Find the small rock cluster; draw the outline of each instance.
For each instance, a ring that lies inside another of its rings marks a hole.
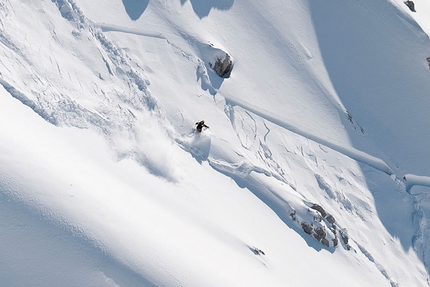
[[[328,232],[324,226],[316,226],[312,223],[309,223],[304,221],[300,223],[302,229],[306,233],[312,236],[324,245],[328,247],[332,246],[335,247],[339,245],[339,237],[340,237],[347,250],[351,250],[352,248],[349,244],[349,238],[346,230],[339,228],[334,217],[330,214],[325,211],[323,207],[317,204],[312,204],[310,207],[311,209],[316,210],[319,216],[315,217],[313,221],[318,222],[324,221],[329,228]],[[296,213],[292,212],[291,216],[293,220],[297,221]],[[327,234],[329,231],[331,235]]]
[[[249,247],[252,252],[256,255],[265,255],[264,251],[262,251],[262,250],[258,248],[253,246],[254,247]]]

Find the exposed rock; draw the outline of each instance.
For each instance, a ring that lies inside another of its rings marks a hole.
[[[348,245],[349,239],[348,235],[346,234],[347,233],[341,230],[340,233],[342,240],[344,243],[344,244]]]
[[[256,247],[250,247],[251,251],[256,255],[265,255],[265,253],[260,249]]]
[[[346,247],[348,251],[354,251],[356,253],[358,252],[350,245],[348,244],[347,243]]]
[[[229,54],[225,53],[225,57],[223,58],[219,56],[216,57],[215,63],[213,63],[209,62],[210,67],[215,71],[217,75],[223,78],[229,78],[232,70],[233,68],[233,61]]]
[[[234,64],[234,60],[232,56],[223,48],[217,47],[213,44],[209,42],[209,45],[204,44],[204,45],[199,46],[201,55],[201,58],[206,65],[210,67],[210,69],[214,71],[219,77],[224,78],[229,78],[233,68]]]
[[[315,210],[316,210],[324,217],[326,217],[327,214],[323,208],[323,207],[317,204],[314,204],[310,207]]]
[[[332,238],[333,244],[333,246],[338,246],[339,241],[337,237],[333,239]]]
[[[407,0],[409,1],[406,1],[404,2],[409,9],[413,12],[416,12],[415,7],[415,5],[413,1]]]
[[[325,238],[324,237],[321,241],[322,244],[328,247],[330,246],[328,245],[330,245],[328,240]]]
[[[325,246],[330,247],[330,246],[335,247],[339,246],[339,242],[343,242],[343,246],[348,250],[356,252],[353,247],[349,243],[349,238],[347,230],[338,226],[335,218],[331,214],[327,213],[325,209],[320,205],[315,203],[308,202],[307,205],[310,209],[307,210],[313,215],[313,220],[315,225],[304,221],[301,222],[301,227],[305,232],[313,237],[318,241]],[[296,219],[297,217],[295,211],[290,214],[292,218]],[[323,218],[325,222],[321,222]]]
[[[325,239],[326,235],[326,232],[322,229],[324,228],[316,228],[314,231],[313,235],[317,240],[322,242],[323,239],[327,240],[327,243],[328,241],[329,240]]]
[[[323,207],[317,204],[314,204],[310,207],[313,209],[318,211],[321,215],[324,218],[330,223],[332,224],[336,222],[335,218],[331,215],[326,212]]]
[[[316,222],[321,222],[322,220],[322,215],[321,217],[318,213],[318,215],[314,216],[313,220]]]
[[[334,236],[335,237],[337,238],[337,233],[335,228],[330,227],[329,229],[332,233]]]
[[[326,217],[326,220],[330,223],[332,224],[336,222],[335,218],[331,215],[329,213]]]
[[[312,234],[313,229],[310,225],[305,222],[302,222],[301,225],[303,230],[308,234]]]
[[[293,221],[296,221],[297,219],[296,215],[296,211],[294,209],[290,214],[291,217]]]

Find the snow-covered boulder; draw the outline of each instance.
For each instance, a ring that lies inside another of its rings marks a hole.
[[[229,78],[232,70],[233,68],[233,61],[230,55],[226,53],[222,57],[216,56],[213,63],[209,62],[210,67],[215,71],[217,75],[223,78]]]
[[[202,59],[219,77],[224,78],[229,78],[234,65],[234,60],[232,56],[227,52],[220,48],[215,47],[211,42],[210,44],[206,46],[201,50],[202,54]]]

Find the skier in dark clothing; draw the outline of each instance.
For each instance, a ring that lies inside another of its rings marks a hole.
[[[196,123],[197,126],[196,127],[197,131],[200,132],[201,132],[203,128],[208,128],[210,127],[206,125],[204,121],[204,120],[201,121]]]

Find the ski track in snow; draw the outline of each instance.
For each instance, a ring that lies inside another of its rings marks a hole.
[[[238,98],[224,94],[221,95],[231,104],[239,106],[277,125],[297,134],[328,147],[355,160],[366,164],[389,175],[394,175],[392,169],[382,160],[359,150],[350,147],[346,147],[322,138],[307,132],[293,125],[282,120],[277,116],[257,107]],[[135,34],[136,35],[159,38],[168,40],[166,37],[158,33],[153,33],[145,31],[112,25],[98,23],[94,25],[101,28],[104,31],[111,31]],[[212,87],[215,91],[217,90]]]
[[[227,175],[233,179],[240,185],[246,186],[278,215],[285,224],[293,228],[300,233],[304,223],[324,233],[325,246],[336,246],[340,235],[336,229],[332,232],[331,224],[325,220],[313,221],[320,216],[306,204],[306,200],[296,191],[295,185],[285,178],[281,169],[271,157],[270,151],[265,143],[267,135],[271,130],[265,125],[267,131],[260,143],[262,160],[274,168],[276,173],[251,163],[245,158],[236,163],[229,161],[233,160],[225,152],[217,153],[221,158],[214,158],[210,151],[216,144],[211,144],[211,138],[201,134],[192,134],[187,137],[176,135],[175,141],[184,149],[192,154],[198,162],[207,161],[216,170]],[[240,103],[238,100],[234,101],[230,98],[226,97],[229,106],[232,103],[245,109],[251,122],[247,123],[242,122],[239,130],[250,129],[250,134],[254,137],[242,136],[239,132],[237,135],[246,150],[257,138],[255,122],[250,112],[280,126],[310,139],[319,139],[312,135],[304,132],[284,122],[277,120],[275,116],[252,107],[250,104]],[[136,29],[130,29],[113,25],[103,24],[93,24],[105,31],[121,32],[144,36],[165,39],[172,48],[179,51],[190,61],[196,65],[202,80],[203,89],[208,88],[209,92],[214,95],[219,91],[212,86],[207,72],[208,62],[186,53],[178,46],[161,34],[153,33]],[[371,157],[357,151],[351,151],[320,139],[320,143],[324,143],[338,151],[353,155],[358,159],[360,154],[363,159],[389,174],[390,170],[387,166]],[[272,177],[286,184],[292,189],[292,193],[285,195],[283,187],[265,186],[264,179],[260,175]],[[190,41],[199,46],[200,53],[206,53],[202,50],[212,47],[200,43],[195,39]],[[314,248],[318,249],[322,247],[311,244]]]
[[[399,176],[395,175],[392,169],[381,159],[364,152],[351,147],[347,147],[320,137],[303,130],[279,118],[278,116],[268,112],[236,97],[231,96],[224,93],[225,94],[221,94],[226,100],[227,104],[234,106],[239,106],[248,111],[291,132],[295,133],[308,139],[325,146],[357,161],[368,165],[376,169],[385,173],[390,176],[398,182],[401,182]],[[106,32],[110,31],[134,34],[134,35],[164,39],[176,49],[181,49],[172,43],[161,33],[155,33],[138,29],[135,29],[102,23],[95,23],[94,26],[99,28]],[[202,85],[208,86],[212,94],[220,94],[217,89],[212,86],[208,78],[206,68],[202,64],[201,59],[195,59],[189,55],[190,60],[198,64],[198,69],[202,75]],[[405,184],[408,191],[415,185],[418,185],[430,187],[430,176],[420,176],[408,175],[409,181]],[[242,142],[245,148],[249,139],[243,139]],[[350,121],[352,117],[348,114]],[[240,133],[237,137],[241,138]]]
[[[366,164],[389,175],[393,175],[392,169],[382,160],[356,149],[350,147],[346,147],[309,133],[291,124],[281,120],[278,116],[274,115],[240,99],[224,94],[223,95],[229,103],[239,106],[273,123],[301,136],[326,146],[355,160]],[[102,23],[95,23],[93,26],[101,29],[105,32],[111,31],[127,33],[141,36],[165,39],[170,45],[176,49],[180,49],[185,55],[186,53],[176,45],[172,43],[161,33],[155,33],[147,31]],[[419,185],[430,186],[430,177],[422,177],[417,181],[413,180],[411,175],[411,179],[408,184],[408,188],[414,185]],[[202,62],[198,58],[188,55],[188,59],[201,66]],[[214,93],[218,93],[217,89],[211,86],[210,80],[206,82]],[[198,45],[204,45],[200,43],[194,43]],[[208,74],[205,70],[202,74]],[[195,38],[193,42],[198,42]]]
[[[300,232],[300,226],[300,222],[311,222],[319,228],[327,231],[331,229],[329,224],[323,221],[318,225],[310,218],[303,214],[297,214],[297,211],[303,208],[304,199],[297,200],[283,198],[282,191],[275,188],[268,188],[260,184],[262,180],[255,177],[252,172],[264,174],[275,178],[287,184],[296,192],[295,185],[283,177],[281,168],[274,167],[277,172],[271,172],[246,162],[236,165],[210,158],[210,141],[203,144],[199,143],[197,147],[180,139],[175,139],[184,149],[189,151],[198,160],[207,160],[213,168],[236,180],[238,184],[247,186],[253,193],[274,210],[284,223]],[[219,92],[211,83],[207,73],[207,68],[200,59],[188,55],[188,59],[197,65],[197,73],[201,75],[202,85],[203,90],[208,89],[212,95],[220,94],[226,99],[226,105],[232,107],[237,106],[242,107],[249,116],[250,122],[242,121],[236,131],[242,145],[247,150],[257,139],[255,121],[250,113],[254,114],[289,131],[336,151],[352,159],[365,164],[388,175],[399,184],[403,182],[394,172],[385,161],[352,147],[347,147],[320,137],[299,128],[281,119],[276,115],[255,106],[238,98]],[[175,49],[182,49],[172,43],[162,34],[105,24],[94,24],[104,31],[111,31],[127,33],[148,37],[164,39]],[[379,263],[374,258],[364,247],[354,240],[359,249],[376,267],[393,287],[399,286],[397,282],[389,275],[387,270]],[[406,188],[408,192],[414,185],[418,185],[430,187],[430,177],[407,174],[403,177]],[[261,154],[261,159],[269,165],[273,165],[266,161],[271,159],[270,151],[264,143],[268,134],[270,130],[266,124],[267,132],[264,137],[264,142],[260,140]],[[329,242],[337,240],[342,236],[335,231]],[[291,225],[291,218],[296,223],[296,227]],[[347,113],[349,119],[352,123],[352,117]],[[242,135],[243,129],[248,131]],[[348,249],[352,247],[348,245]]]
[[[271,176],[288,185],[295,192],[295,185],[283,177],[279,167],[273,160],[265,141],[270,130],[266,125],[267,131],[262,142],[260,138],[260,158],[277,171],[275,172],[256,166],[244,160],[238,166],[230,162],[212,158],[210,154],[212,143],[210,138],[206,138],[202,135],[196,139],[177,138],[176,140],[182,148],[189,152],[199,161],[207,161],[217,171],[227,174],[238,182],[244,184],[273,209],[284,222],[290,226],[292,214],[296,212],[299,206],[305,208],[305,199],[294,193],[287,199],[282,197],[274,186],[264,186],[264,182],[259,175]],[[381,159],[351,147],[343,146],[310,133],[282,120],[278,116],[235,97],[225,93],[221,95],[226,99],[227,106],[237,106],[243,108],[250,118],[250,122],[241,122],[240,130],[246,129],[250,131],[243,134],[236,132],[242,146],[246,149],[258,140],[256,132],[257,127],[251,113],[296,134],[327,147],[357,161],[368,165],[388,175],[398,182],[402,182],[399,177],[395,175],[392,169]],[[0,77],[0,84],[13,96],[32,109],[46,120],[57,125],[57,119],[48,113],[28,97],[4,79]],[[157,38],[166,40],[174,49],[181,49],[172,43],[162,34],[101,23],[96,23],[92,25],[105,32],[110,31],[128,33],[141,36]],[[139,86],[139,90],[145,95],[143,100],[150,109],[157,109],[157,100],[146,92],[146,81],[139,74],[121,71]],[[95,33],[101,44],[105,44],[106,52],[112,52],[107,59],[103,58],[110,74],[118,73],[118,69],[110,69],[110,62],[117,68],[121,65],[121,57],[100,34]],[[213,87],[208,77],[205,62],[189,54],[189,59],[196,65],[202,80],[202,86],[208,87],[211,94],[220,94],[217,89]],[[430,187],[430,177],[405,174],[403,182],[408,192],[415,185]],[[362,246],[356,242],[360,250],[370,261],[374,263],[380,271],[390,282],[392,286],[397,286],[396,282],[390,277],[384,267],[374,260],[373,256]],[[301,219],[308,220],[316,214],[311,212],[307,214],[296,215]],[[318,182],[325,188],[330,189],[328,185],[321,180],[321,176],[316,175]],[[322,221],[319,226],[329,229],[327,222]],[[103,127],[104,123],[94,123],[92,123]],[[336,238],[336,233],[332,239]]]
[[[224,93],[223,95],[228,106],[238,106],[244,109],[252,122],[248,123],[242,122],[237,135],[246,150],[256,139],[255,121],[250,113],[254,114],[289,131],[327,147],[355,160],[366,164],[390,176],[397,181],[401,182],[390,167],[383,160],[351,147],[343,146],[310,133],[282,120],[278,116],[240,99]],[[265,139],[270,130],[266,125],[267,132],[260,144],[261,149],[260,158],[277,171],[273,172],[246,162],[238,165],[220,161],[209,157],[210,141],[204,143],[188,142],[180,137],[175,139],[183,148],[191,153],[198,161],[207,160],[217,170],[234,177],[238,175],[242,178],[248,176],[250,186],[255,186],[255,179],[251,179],[251,173],[254,172],[271,176],[287,184],[294,190],[296,189],[294,184],[283,176],[281,168],[271,158],[270,151],[265,144]],[[63,17],[73,22],[82,22],[86,25],[101,29],[104,32],[120,32],[166,40],[173,49],[180,50],[185,57],[196,65],[202,81],[202,89],[209,89],[211,94],[220,94],[217,89],[213,87],[207,72],[207,63],[192,55],[188,55],[178,46],[171,42],[163,34],[102,23],[93,23],[79,15],[80,11],[77,7],[72,7],[78,16],[74,15],[70,11],[62,12]],[[98,39],[104,48],[108,58],[102,57],[111,75],[122,71],[117,68],[127,62],[121,58],[125,57],[100,33],[93,31],[94,36]],[[57,125],[57,119],[46,113],[44,109],[39,107],[5,80],[1,80],[0,82],[13,96],[29,106],[44,118]],[[146,106],[150,109],[158,109],[157,100],[147,93],[145,81],[137,73],[125,72],[124,68],[123,73],[129,76],[138,86],[145,96]],[[417,177],[413,175],[408,175],[407,186],[408,190],[415,185],[430,186],[430,177]],[[201,50],[204,45],[195,39],[190,39]],[[283,216],[283,212],[278,211],[277,214],[287,223],[287,217]],[[98,126],[104,126],[97,120],[90,120]],[[275,210],[282,210],[275,207],[279,204],[268,204]],[[240,134],[243,129],[250,129],[249,133]],[[64,4],[57,2],[61,12],[62,7],[68,4]],[[274,200],[265,198],[265,202],[274,202]],[[117,66],[115,72],[109,65]],[[291,207],[289,213],[293,212],[296,208]],[[254,134],[253,138],[248,137],[249,134]]]

